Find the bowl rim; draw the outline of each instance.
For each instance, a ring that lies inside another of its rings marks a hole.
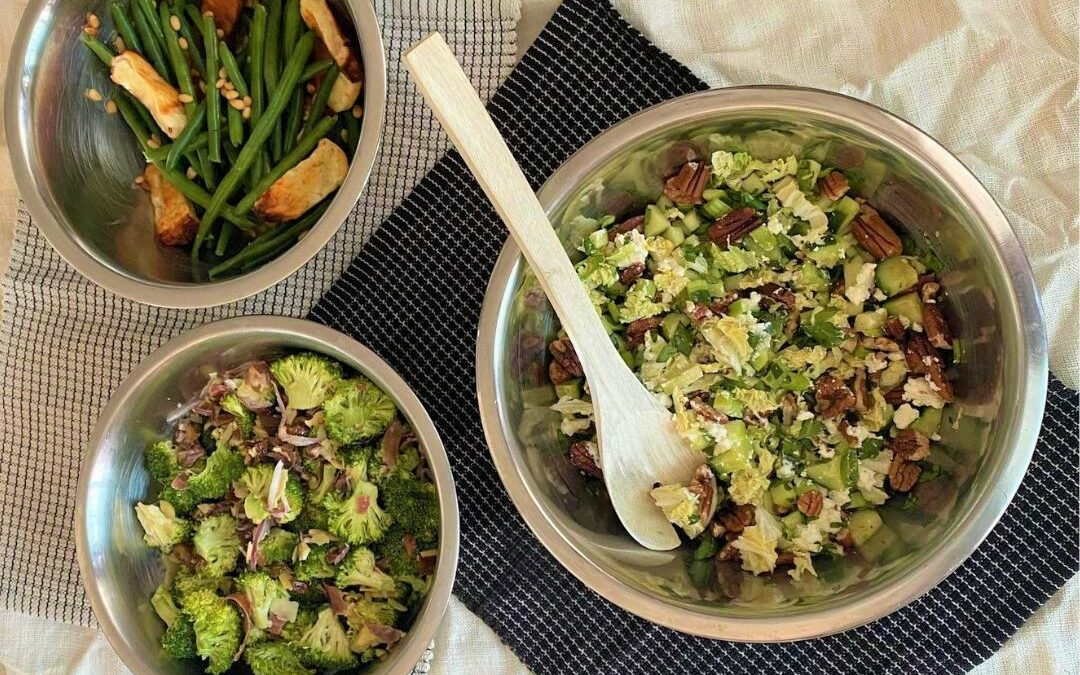
[[[320,251],[343,224],[364,191],[379,153],[384,125],[387,87],[385,58],[380,25],[372,4],[364,0],[343,0],[353,14],[365,74],[364,89],[365,120],[361,127],[361,136],[344,182],[324,213],[306,235],[280,256],[248,273],[217,282],[164,282],[138,278],[116,268],[89,251],[72,231],[57,220],[38,188],[34,173],[37,162],[32,158],[29,122],[25,124],[21,112],[26,104],[27,89],[23,81],[29,44],[42,14],[55,0],[30,0],[24,10],[12,45],[5,83],[4,120],[15,183],[34,224],[65,262],[96,285],[119,296],[147,305],[183,309],[195,309],[229,304],[261,292],[290,277]]]
[[[98,590],[90,557],[86,521],[91,472],[108,431],[131,397],[136,396],[145,382],[156,376],[158,369],[172,358],[205,341],[225,335],[242,335],[253,332],[264,335],[299,336],[317,341],[321,347],[331,349],[347,356],[346,364],[362,373],[391,395],[419,438],[434,475],[440,503],[440,537],[436,571],[430,592],[424,600],[420,615],[408,632],[410,639],[379,672],[389,675],[404,675],[411,672],[428,647],[446,612],[456,576],[460,544],[460,524],[454,477],[442,440],[426,409],[406,382],[374,351],[341,332],[310,320],[266,315],[253,315],[215,321],[184,332],[167,341],[142,360],[115,390],[101,413],[87,442],[85,455],[81,463],[76,497],[75,542],[81,580],[100,628],[124,664],[135,673],[155,674],[154,668],[129,644]]]
[[[587,559],[538,504],[542,502],[522,475],[527,470],[511,451],[500,383],[495,370],[498,338],[507,328],[500,323],[511,280],[526,263],[512,238],[507,239],[492,272],[483,303],[477,333],[477,391],[485,437],[503,485],[532,532],[567,570],[604,599],[653,623],[701,637],[742,642],[782,642],[822,637],[858,627],[886,616],[927,593],[970,557],[1001,517],[1016,492],[1030,462],[1043,417],[1048,373],[1046,336],[1038,293],[1030,265],[1011,225],[988,191],[957,157],[913,124],[875,105],[841,94],[812,88],[771,85],[757,85],[708,90],[682,96],[654,105],[617,123],[584,145],[554,171],[537,193],[539,200],[550,215],[584,180],[620,150],[656,133],[659,128],[699,122],[724,113],[762,111],[808,112],[818,117],[857,123],[917,159],[943,177],[942,185],[955,193],[984,225],[1013,297],[1007,298],[1017,314],[1017,371],[1028,375],[1017,398],[1020,409],[1011,436],[1011,448],[979,503],[959,520],[952,539],[932,543],[920,574],[906,574],[844,607],[810,608],[797,615],[763,617],[721,617],[692,612],[626,584]]]

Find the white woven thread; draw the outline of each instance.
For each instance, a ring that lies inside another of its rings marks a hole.
[[[116,386],[139,361],[167,339],[191,327],[229,316],[259,314],[303,316],[333,282],[382,220],[447,148],[433,116],[408,82],[400,61],[402,51],[431,31],[442,31],[485,99],[508,74],[514,63],[519,0],[376,0],[387,57],[388,99],[382,149],[368,186],[350,217],[321,253],[289,279],[245,301],[209,310],[183,311],[148,307],[113,296],[81,277],[55,253],[21,209],[9,268],[3,284],[4,309],[0,323],[0,365],[6,394],[0,402],[0,419],[4,419],[4,460],[0,466],[0,608],[83,625],[94,624],[79,578],[73,534],[76,482],[84,445],[97,415]]]

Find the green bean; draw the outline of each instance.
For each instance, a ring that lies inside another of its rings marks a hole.
[[[305,133],[309,130],[326,115],[326,108],[334,83],[338,76],[339,70],[336,64],[332,64],[326,73],[312,100],[307,120],[305,122],[303,129]]]
[[[301,22],[300,5],[300,0],[287,0],[284,9],[282,39],[284,50],[284,60],[287,61],[291,55],[300,33]]]
[[[208,156],[211,161],[219,163],[221,159],[221,98],[219,89],[214,85],[218,78],[219,67],[218,62],[218,45],[219,41],[212,14],[203,14],[203,30],[206,67],[209,78],[207,82],[206,98],[207,112],[207,126],[209,134]]]
[[[145,150],[144,154],[148,160],[158,160],[163,161],[167,159],[169,151],[172,149],[174,144],[167,144]],[[207,136],[206,132],[200,132],[188,145],[186,149],[189,153],[205,148],[207,143]]]
[[[282,24],[282,7],[281,0],[265,0],[268,8],[264,54],[264,75],[267,92],[273,92],[276,88],[280,75],[280,43]]]
[[[331,66],[334,62],[329,59],[323,59],[309,63],[301,75],[300,82],[305,83],[317,76]]]
[[[233,85],[240,97],[245,97],[250,95],[247,84],[236,59],[225,42],[220,42],[219,57],[225,69],[229,80]]]
[[[300,40],[274,92],[264,114],[252,128],[248,139],[241,151],[237,161],[223,179],[213,196],[213,201],[206,211],[200,223],[193,249],[193,257],[198,257],[198,252],[207,234],[229,198],[248,172],[284,110],[297,84],[301,72],[311,53],[315,38],[314,33],[306,31]]]
[[[346,137],[345,141],[348,147],[348,155],[351,158],[355,152],[359,140],[360,132],[360,120],[354,116],[351,111],[345,111],[337,116],[342,120],[346,133]]]
[[[226,222],[222,227],[214,252],[216,256],[221,257],[225,254],[232,235],[234,231],[234,227],[230,223]]]
[[[138,4],[132,11],[135,27],[141,43],[147,49],[145,54],[162,77],[167,79],[168,70],[163,53],[163,38],[159,39],[154,32],[154,28],[159,28],[156,15],[152,14],[147,16]]]
[[[126,48],[141,54],[143,53],[143,47],[137,35],[126,10],[120,2],[114,2],[110,4],[110,12],[115,26],[123,41]]]
[[[207,111],[207,106],[205,101],[198,104],[183,130],[173,143],[166,160],[166,166],[170,169],[176,169],[181,158],[197,135],[201,132],[206,119]]]
[[[80,32],[80,39],[107,67],[111,68],[111,63],[114,55],[107,46],[95,37],[89,35],[84,32]]]
[[[242,145],[244,137],[244,130],[242,114],[240,111],[230,106],[226,107],[227,125],[229,145],[235,148]]]
[[[246,214],[252,207],[258,198],[289,170],[310,154],[321,139],[325,137],[332,129],[335,123],[335,118],[324,118],[298,140],[295,147],[272,168],[270,172],[262,177],[254,186],[237,204],[234,208],[238,214]]]
[[[184,10],[191,24],[195,31],[198,32],[200,39],[202,36],[202,14],[199,8],[193,5],[189,5],[184,8]]]
[[[153,35],[160,47],[164,48],[164,32],[160,26],[155,23],[156,13],[154,0],[132,0],[133,4],[136,5],[137,9],[143,12]]]
[[[183,12],[176,15],[180,21],[181,29],[181,35],[187,42],[188,48],[185,52],[191,59],[194,66],[199,72],[204,82],[210,80],[201,51],[198,47],[202,38],[201,32],[197,33],[193,30],[192,26]]]
[[[206,150],[201,150],[197,152],[200,165],[198,172],[209,190],[214,190],[218,186],[214,162],[209,161]]]
[[[219,276],[240,266],[247,262],[259,259],[265,259],[279,252],[292,243],[292,240],[313,226],[323,214],[329,205],[329,199],[325,201],[296,222],[280,230],[276,229],[262,235],[251,242],[243,249],[232,257],[209,270],[208,277],[213,278]]]
[[[178,34],[171,28],[171,20],[174,16],[166,4],[162,2],[159,6],[159,17],[160,23],[164,30],[166,51],[172,67],[180,93],[188,95],[189,101],[184,104],[185,112],[189,117],[193,114],[195,107],[195,90],[191,76],[190,67],[179,44]]]
[[[249,63],[250,69],[248,81],[252,100],[250,123],[252,129],[260,122],[265,105],[265,91],[263,72],[264,65],[267,16],[266,6],[258,3],[255,8],[252,29],[249,35],[250,53]],[[259,177],[264,171],[267,163],[264,157],[265,153],[260,149],[260,156],[252,168],[254,175]]]
[[[283,153],[287,155],[295,146],[299,137],[301,124],[303,113],[303,89],[298,87],[294,94],[287,113],[284,128],[284,140]]]
[[[134,99],[126,92],[120,91],[114,99],[121,115],[132,131],[143,148],[144,153],[152,149],[149,145],[151,136],[150,133],[137,112]]]

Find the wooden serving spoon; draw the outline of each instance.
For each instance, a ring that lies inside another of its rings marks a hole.
[[[610,340],[544,210],[469,81],[441,35],[433,33],[413,47],[402,57],[419,89],[518,244],[559,317],[576,350],[591,391],[601,457],[601,467],[612,504],[624,527],[641,545],[654,550],[670,550],[680,545],[677,533],[648,494],[654,483],[686,482],[704,459],[681,440],[674,427],[672,413],[662,406],[627,367]]]

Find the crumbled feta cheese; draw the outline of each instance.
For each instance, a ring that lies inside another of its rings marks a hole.
[[[833,447],[826,445],[822,444],[817,447],[818,454],[821,458],[829,459],[835,456],[835,450]]]
[[[876,264],[867,262],[862,264],[856,276],[855,283],[845,289],[845,296],[852,302],[858,304],[864,303],[871,295],[874,285]]]
[[[814,417],[814,413],[808,410],[804,410],[799,412],[796,416],[796,421],[803,421],[811,419]]]
[[[893,421],[898,429],[905,429],[919,417],[919,412],[908,403],[904,403],[896,410],[893,417]]]
[[[878,372],[885,369],[888,365],[886,356],[879,352],[869,352],[864,359],[864,364],[868,372],[871,373]]]
[[[888,296],[880,289],[875,289],[873,293],[873,297],[876,301],[881,302],[887,300]]]
[[[928,377],[918,379],[910,378],[905,382],[903,396],[904,400],[909,401],[915,406],[922,407],[931,407],[940,409],[945,405],[945,401],[939,394],[936,387]]]
[[[861,424],[848,426],[847,433],[849,435],[856,439],[859,445],[860,445],[868,439],[878,437]]]

